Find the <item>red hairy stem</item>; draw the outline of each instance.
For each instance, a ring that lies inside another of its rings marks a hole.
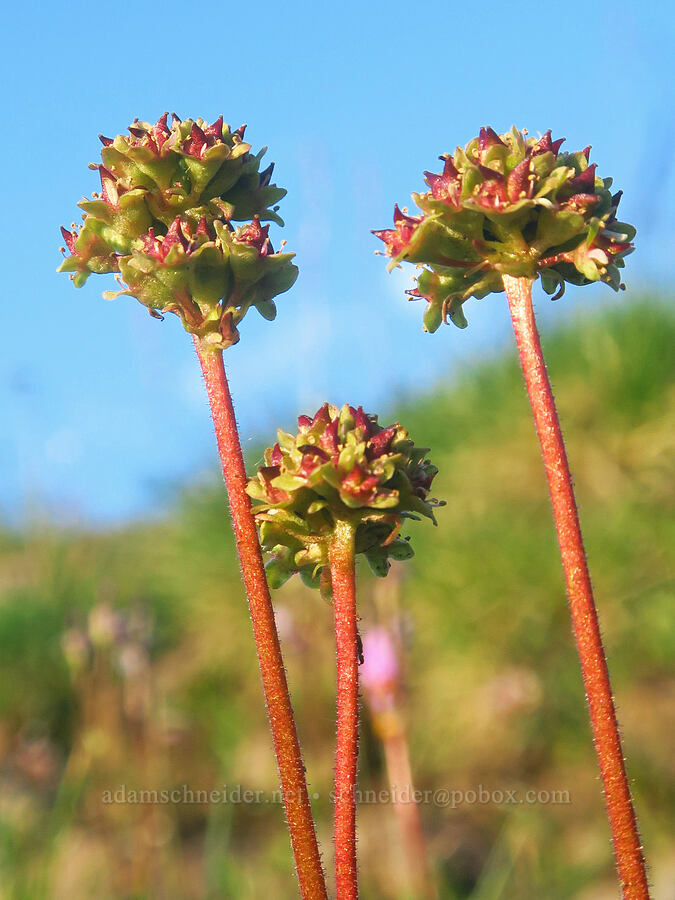
[[[607,666],[584,548],[575,498],[564,444],[551,386],[547,374],[532,304],[532,280],[504,275],[503,279],[512,319],[518,351],[546,470],[575,636],[588,704],[596,752],[598,757],[617,864],[624,900],[648,900],[649,894],[645,864],[624,762],[622,747]]]
[[[194,342],[205,380],[229,501],[236,543],[249,605],[267,709],[280,777],[285,809],[302,897],[306,900],[325,900],[327,894],[306,782],[305,774],[267,580],[255,522],[246,488],[247,480],[233,406],[220,350],[205,349],[195,336]]]
[[[356,790],[358,742],[358,646],[355,577],[355,529],[350,523],[337,522],[331,541],[329,556],[335,620],[337,670],[337,736],[335,778],[335,810],[334,833],[337,900],[358,900],[356,849]]]

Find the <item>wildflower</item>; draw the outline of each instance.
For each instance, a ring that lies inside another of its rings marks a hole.
[[[129,128],[129,136],[102,137],[102,163],[91,167],[99,172],[101,191],[78,205],[83,211],[83,226],[62,231],[68,254],[58,271],[70,272],[75,286],[83,286],[90,274],[116,273],[121,290],[103,293],[107,300],[123,295],[135,296],[158,319],[169,311],[179,316],[186,330],[202,339],[210,349],[224,349],[240,340],[237,326],[252,305],[269,321],[277,315],[273,298],[293,286],[298,270],[291,262],[293,254],[273,251],[264,220],[283,224],[274,205],[287,192],[270,183],[274,165],[260,173],[259,166],[264,150],[254,156],[244,138],[244,126],[232,132],[220,116],[212,125],[200,119],[181,121],[174,113],[171,126],[166,113],[153,125],[135,120]]]
[[[405,260],[423,268],[416,287],[408,292],[413,299],[424,298],[428,304],[424,318],[424,329],[432,333],[448,318],[461,328],[467,325],[462,306],[469,297],[480,299],[490,293],[503,291],[503,275],[533,279],[541,275],[543,289],[557,299],[564,291],[566,283],[581,284],[603,281],[618,291],[622,287],[620,273],[626,255],[633,250],[634,227],[618,221],[616,215],[622,192],[611,194],[612,179],[598,177],[595,164],[589,164],[590,147],[571,153],[560,152],[564,139],[552,140],[550,131],[537,139],[515,129],[499,136],[492,128],[482,128],[478,137],[451,155],[444,155],[442,173],[425,172],[428,192],[412,195],[423,215],[412,217],[395,208],[393,229],[372,232],[384,242],[392,267]]]
[[[314,416],[299,416],[297,434],[291,435],[279,430],[277,443],[265,452],[265,463],[249,482],[248,492],[257,503],[253,510],[259,524],[262,544],[274,557],[268,566],[268,576],[273,586],[278,586],[297,571],[309,585],[318,586],[322,568],[328,565],[328,548],[337,521],[348,521],[356,527],[355,552],[364,554],[375,574],[386,575],[390,559],[407,559],[413,555],[412,546],[399,535],[403,519],[424,516],[435,522],[434,508],[441,504],[428,496],[437,469],[427,459],[428,448],[415,447],[406,430],[397,424],[385,428],[360,407],[344,406],[340,409],[326,402]]]

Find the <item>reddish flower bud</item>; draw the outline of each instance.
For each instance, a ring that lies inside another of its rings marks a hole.
[[[533,184],[529,177],[530,173],[530,159],[526,158],[519,162],[509,174],[507,180],[507,192],[509,200],[514,203],[523,198],[531,195]]]
[[[531,152],[532,156],[547,152],[551,152],[557,157],[560,148],[565,139],[564,137],[553,142],[551,138],[551,128],[533,145]]]
[[[373,475],[369,475],[357,463],[351,472],[342,481],[340,487],[341,492],[349,495],[361,504],[366,504],[376,498],[378,483],[378,478]]]
[[[198,224],[195,234],[196,237],[201,236],[206,236],[209,240],[214,241],[216,240],[216,233],[212,224],[210,224],[205,216],[202,216]]]
[[[485,179],[489,180],[496,181],[503,183],[504,181],[504,176],[500,173],[489,167],[483,165],[477,162],[477,167]]]
[[[333,421],[329,422],[320,439],[321,440],[321,444],[333,454],[337,453],[338,445],[338,421],[336,417]]]
[[[64,239],[66,243],[67,247],[71,254],[75,254],[75,243],[77,236],[76,230],[70,231],[66,230],[62,225],[60,229]]]
[[[101,183],[102,193],[102,199],[111,207],[117,208],[120,194],[124,192],[124,189],[119,189],[116,180],[110,171],[102,165],[95,167],[98,169]]]
[[[575,193],[589,193],[595,188],[595,172],[598,165],[594,163],[585,170],[570,181],[567,188]]]
[[[258,469],[259,476],[265,484],[267,496],[270,498],[270,502],[277,503],[286,503],[289,499],[289,494],[284,490],[277,488],[272,485],[272,481],[280,475],[280,468],[277,464],[272,466],[265,466]]]
[[[182,222],[181,217],[176,217],[165,236],[156,236],[153,228],[150,228],[148,232],[143,238],[143,252],[148,255],[161,262],[165,261],[171,249],[176,245],[180,245],[185,253],[189,252],[190,248],[189,231],[187,236],[183,230],[188,230],[188,226]]]
[[[417,226],[421,223],[423,217],[412,217],[405,214],[395,204],[394,217],[395,229],[389,230],[375,231],[371,232],[385,243],[387,256],[398,257],[403,254],[411,239]]]
[[[326,402],[320,408],[314,416],[312,420],[312,424],[323,423],[327,424],[331,422],[331,416],[329,404]]]
[[[480,186],[474,195],[477,203],[486,210],[499,209],[506,205],[509,201],[507,193],[507,188],[502,179],[501,181],[497,180],[485,180]]]
[[[238,242],[247,244],[254,247],[258,250],[259,255],[263,257],[274,252],[268,236],[269,229],[269,225],[261,226],[260,220],[258,216],[254,216],[253,220],[250,224],[239,227],[235,233],[234,238]]]
[[[215,122],[210,125],[204,125],[203,132],[207,139],[212,138],[216,140],[222,140],[224,122],[222,113]]]
[[[356,409],[350,406],[350,411],[354,418],[356,428],[362,429],[364,435],[370,435],[372,422],[361,406]]]
[[[183,149],[188,155],[199,158],[203,155],[203,151],[208,147],[208,143],[207,136],[197,124],[193,122],[189,139],[185,141]]]
[[[275,443],[272,449],[271,456],[271,464],[275,466],[280,466],[282,461],[282,454],[281,449],[279,443]]]
[[[384,429],[371,437],[366,448],[366,454],[369,459],[375,459],[388,452],[391,446],[392,441],[396,434],[396,429],[394,425]]]
[[[505,145],[498,135],[490,126],[486,128],[481,128],[479,133],[478,144],[479,150],[481,152],[489,147],[497,145],[505,146]]]
[[[565,202],[564,206],[567,208],[576,210],[584,213],[588,211],[599,202],[600,198],[594,194],[579,193],[573,195]]]
[[[424,173],[425,179],[431,190],[433,198],[457,207],[461,205],[461,186],[459,173],[455,167],[451,158],[447,157],[444,162],[444,170],[442,174],[438,175],[428,172]]]

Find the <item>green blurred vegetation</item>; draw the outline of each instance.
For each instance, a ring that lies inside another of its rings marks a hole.
[[[250,630],[221,484],[189,488],[164,520],[103,533],[77,533],[41,526],[24,533],[0,531],[0,898],[15,900],[51,898],[292,898],[296,896],[282,811],[278,803],[105,803],[105,791],[235,788],[275,792],[277,784]],[[417,556],[382,583],[359,572],[363,630],[395,604],[402,609],[406,640],[406,707],[414,775],[418,789],[570,791],[570,803],[423,805],[421,811],[434,876],[442,900],[599,900],[616,897],[610,846],[542,467],[516,358],[512,354],[472,367],[438,390],[394,411],[419,444],[428,444],[440,470],[434,492],[448,501],[435,530],[425,522],[411,526]],[[585,316],[544,337],[544,345],[567,439],[642,830],[658,898],[673,897],[675,860],[667,844],[667,820],[673,809],[673,558],[673,448],[675,316],[671,307],[627,296],[620,310]],[[318,596],[292,581],[275,596],[289,674],[326,862],[330,868],[334,685],[331,609]],[[408,898],[396,818],[389,804],[365,804],[360,811],[360,857],[364,898]],[[363,790],[387,787],[382,750],[365,712],[360,777]],[[449,354],[461,334],[444,332]]]

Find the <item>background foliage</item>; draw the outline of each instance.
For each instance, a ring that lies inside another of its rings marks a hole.
[[[295,893],[281,807],[274,803],[104,804],[105,790],[246,788],[273,793],[277,784],[248,620],[220,482],[188,486],[162,520],[98,532],[70,531],[44,525],[0,533],[0,898],[293,898]],[[526,805],[466,804],[453,809],[425,803],[421,810],[435,876],[442,899],[602,900],[615,896],[611,854],[543,474],[515,355],[479,363],[431,393],[408,397],[380,421],[399,418],[418,443],[430,445],[440,472],[433,489],[449,503],[439,514],[439,527],[411,526],[417,555],[382,583],[360,570],[362,629],[400,610],[406,637],[407,714],[415,779],[419,789],[568,790],[571,803]],[[666,822],[673,809],[672,683],[673,629],[673,446],[675,314],[664,305],[628,294],[619,310],[579,318],[545,337],[545,349],[565,428],[640,819],[658,899],[673,898],[675,860],[666,843]],[[330,607],[294,579],[276,595],[279,621],[326,861],[330,863],[330,787],[332,778],[334,663]],[[360,851],[364,898],[407,898],[396,821],[389,804],[366,804],[360,810]],[[362,789],[387,787],[381,748],[365,712],[360,775]]]

